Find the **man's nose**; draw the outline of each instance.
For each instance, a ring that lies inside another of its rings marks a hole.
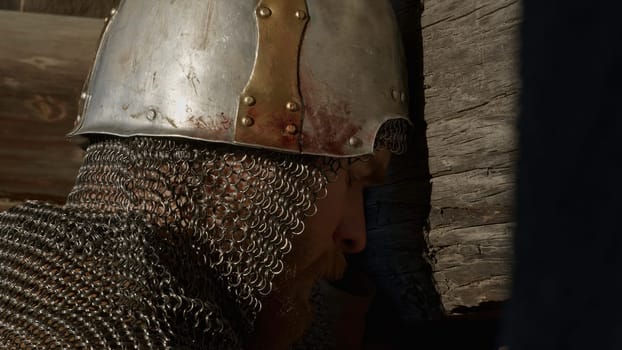
[[[359,253],[366,247],[366,230],[363,199],[363,190],[352,190],[348,197],[344,214],[334,236],[335,241],[345,254]]]

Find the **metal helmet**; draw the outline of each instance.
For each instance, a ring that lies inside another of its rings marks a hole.
[[[90,74],[81,97],[82,108],[74,129],[69,135],[107,134],[121,136],[147,136],[178,137],[332,157],[350,157],[373,153],[376,136],[383,123],[395,119],[407,119],[406,75],[402,47],[396,20],[389,0],[265,0],[133,0],[121,2],[108,21]]]

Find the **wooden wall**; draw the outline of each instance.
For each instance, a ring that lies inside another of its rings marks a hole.
[[[82,86],[94,57],[97,44],[104,22],[101,18],[111,11],[112,1],[37,1],[33,0],[17,1],[0,0],[0,12],[0,98],[0,210],[28,199],[37,199],[60,203],[64,202],[66,195],[71,188],[82,157],[81,149],[68,141],[65,136],[71,129],[77,112],[78,100]],[[22,12],[27,11],[71,14],[76,16],[55,15],[44,13]],[[89,2],[98,6],[88,7]]]
[[[424,92],[430,172],[432,185],[430,227],[427,238],[436,284],[445,308],[449,311],[507,299],[510,281],[511,259],[511,236],[513,229],[513,214],[514,164],[517,153],[515,128],[519,87],[518,41],[521,9],[519,0],[424,0],[422,18]]]
[[[118,4],[120,0],[0,0],[0,10],[9,10],[60,15],[77,16],[87,17],[104,18],[109,14],[111,9]]]

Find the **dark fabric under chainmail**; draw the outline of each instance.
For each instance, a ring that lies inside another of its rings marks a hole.
[[[96,139],[88,149],[73,190],[62,207],[36,202],[28,202],[0,214],[0,346],[4,349],[130,349],[239,349],[252,331],[255,317],[261,308],[261,297],[271,292],[273,278],[283,270],[283,258],[291,248],[291,238],[303,232],[305,216],[314,214],[316,200],[325,195],[327,181],[336,174],[343,162],[329,158],[288,155],[272,152],[169,139],[139,137],[126,139]],[[381,142],[377,146],[399,151],[401,142]],[[401,138],[393,125],[393,135]],[[380,140],[397,140],[390,136]]]

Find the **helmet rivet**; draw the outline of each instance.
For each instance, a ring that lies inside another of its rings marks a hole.
[[[254,97],[252,96],[245,96],[243,100],[244,104],[248,106],[252,106],[255,105],[256,101]]]
[[[399,101],[400,97],[400,92],[394,89],[393,89],[391,93],[392,93],[392,96],[395,101]]]
[[[110,15],[113,16],[117,13],[117,9],[116,8],[112,8],[110,12]]]
[[[78,114],[76,120],[79,121],[80,121],[82,117],[80,116],[82,115]]]
[[[157,113],[156,110],[152,109],[150,109],[147,113],[146,117],[147,117],[148,120],[152,120],[153,121],[157,117]]]
[[[248,116],[244,116],[241,120],[242,125],[248,127],[252,126],[254,123],[254,121],[252,117]]]
[[[271,8],[264,7],[260,7],[257,11],[258,15],[263,18],[266,18],[271,16],[272,12],[270,9]]]
[[[86,99],[88,96],[86,92],[82,92],[80,97],[82,98],[80,99]]]
[[[404,92],[402,92],[401,95],[401,102],[405,103],[407,99],[406,93]]]
[[[306,12],[302,10],[299,10],[295,12],[296,19],[303,20],[307,18],[307,16]]]
[[[351,137],[348,142],[351,147],[359,147],[361,144],[361,140],[359,138],[355,137]]]
[[[299,110],[299,105],[295,102],[289,101],[291,102],[287,102],[286,106],[287,110],[292,111],[290,112],[295,112]]]
[[[294,135],[298,132],[297,126],[293,124],[290,124],[286,126],[285,130],[287,134]]]

